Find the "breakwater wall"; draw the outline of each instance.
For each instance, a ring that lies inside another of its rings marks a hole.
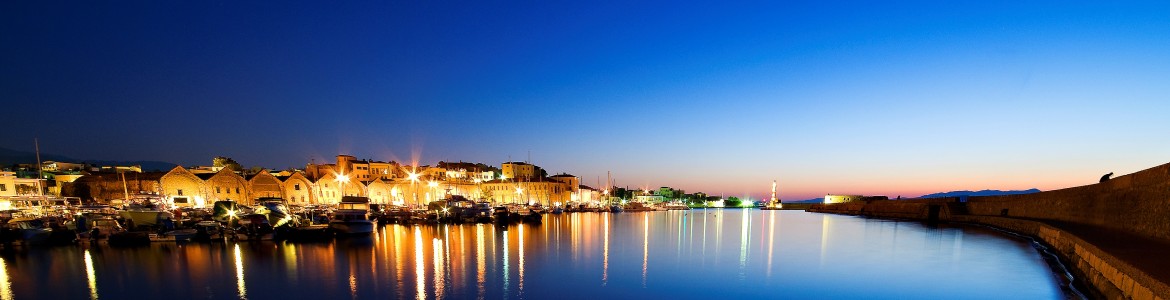
[[[973,215],[998,216],[1057,221],[1090,225],[1130,232],[1154,238],[1170,240],[1170,163],[1155,167],[1095,184],[1030,194],[981,197],[969,197],[965,208]]]
[[[1093,295],[1110,299],[1170,299],[1170,288],[1164,278],[1156,278],[1077,235],[1052,224],[1072,224],[1131,233],[1147,239],[1170,241],[1170,163],[1094,184],[1031,194],[996,196],[971,197],[964,203],[955,198],[888,200],[813,205],[807,211],[887,218],[897,218],[930,221],[950,221],[983,224],[1030,236],[1050,247],[1066,262],[1074,275],[1094,289]]]

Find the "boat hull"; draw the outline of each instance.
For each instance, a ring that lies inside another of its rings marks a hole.
[[[371,221],[333,221],[329,223],[329,228],[339,235],[368,235],[374,232],[375,223]]]

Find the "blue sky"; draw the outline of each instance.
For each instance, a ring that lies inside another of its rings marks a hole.
[[[573,173],[591,184],[611,170],[622,186],[673,186],[691,191],[762,196],[772,180],[779,180],[782,198],[805,199],[835,192],[913,196],[956,189],[1053,189],[1091,183],[1104,172],[1129,173],[1167,162],[1170,95],[1170,2],[1091,3],[1002,1],[865,3],[851,2],[495,2],[455,3],[428,2],[260,3],[231,1],[163,3],[145,1],[112,3],[0,3],[0,92],[10,130],[0,137],[0,147],[30,150],[32,137],[39,137],[43,151],[83,158],[164,160],[187,165],[208,164],[211,156],[228,155],[245,164],[285,169],[340,153],[381,160],[460,160],[493,163],[527,158],[551,171]]]

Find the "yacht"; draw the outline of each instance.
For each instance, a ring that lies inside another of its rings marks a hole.
[[[345,196],[334,211],[333,217],[329,220],[329,228],[338,234],[343,235],[368,235],[373,233],[376,223],[369,218],[368,212],[369,202],[368,198],[364,197]]]

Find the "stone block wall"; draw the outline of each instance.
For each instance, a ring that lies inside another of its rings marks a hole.
[[[967,203],[967,209],[972,215],[1013,217],[1086,224],[1127,231],[1162,239],[1170,239],[1170,164],[1164,164],[1145,170],[1112,179],[1101,183],[1031,194],[981,197],[970,197]]]

